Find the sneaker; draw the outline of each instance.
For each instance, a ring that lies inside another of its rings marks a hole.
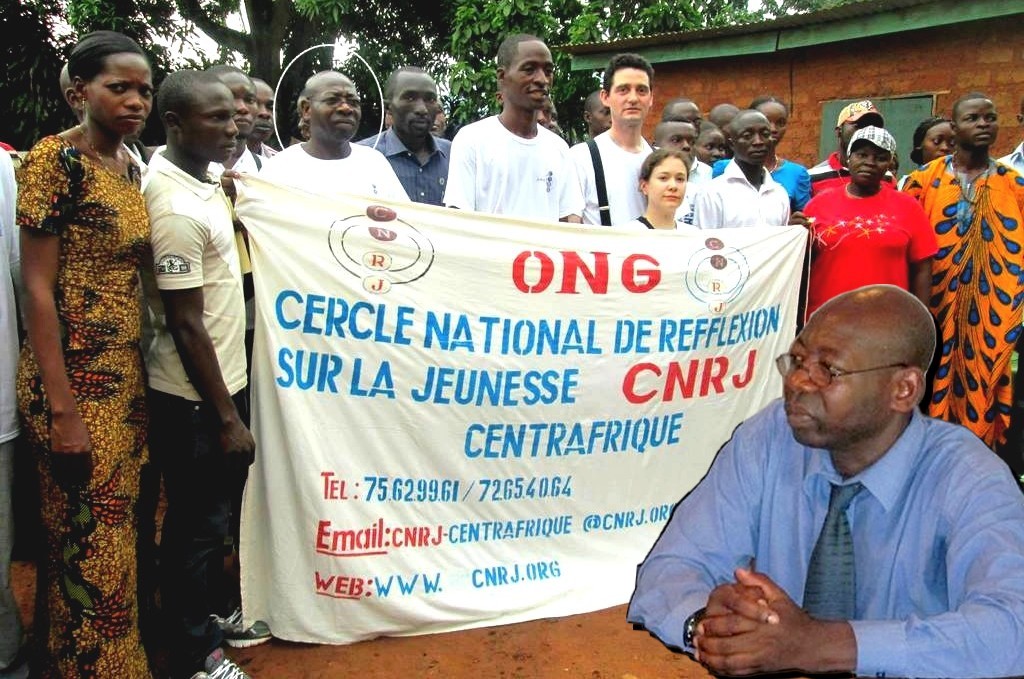
[[[263,644],[271,639],[272,635],[268,625],[262,620],[255,621],[247,628],[243,626],[242,612],[240,608],[236,608],[230,615],[224,618],[212,614],[211,617],[221,629],[226,644],[235,648],[245,648]]]
[[[240,667],[224,654],[223,650],[218,648],[208,655],[204,662],[204,670],[194,674],[191,679],[251,679],[250,675],[244,672]]]

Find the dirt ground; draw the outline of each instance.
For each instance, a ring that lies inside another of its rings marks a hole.
[[[310,645],[275,641],[249,649],[231,649],[228,654],[256,679],[332,679],[351,676],[361,679],[653,679],[698,679],[712,676],[687,656],[671,652],[644,631],[634,631],[625,620],[625,605],[588,614],[452,633],[401,638],[386,638],[345,646]],[[35,580],[34,565],[15,561],[12,578],[25,621],[31,623]]]

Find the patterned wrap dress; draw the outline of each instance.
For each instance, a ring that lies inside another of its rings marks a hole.
[[[953,155],[937,159],[910,174],[903,190],[919,200],[935,230],[939,249],[933,260],[930,307],[938,325],[939,339],[938,362],[929,405],[929,415],[966,426],[992,448],[1005,442],[1012,407],[1011,358],[1021,330],[1024,293],[1024,176],[994,161],[965,191],[952,165]]]
[[[140,470],[147,457],[144,381],[140,347],[140,303],[137,272],[148,252],[149,224],[137,170],[130,179],[113,173],[79,152],[58,136],[42,139],[29,154],[19,174],[18,223],[21,229],[35,229],[60,237],[55,299],[67,374],[78,409],[91,437],[93,468],[88,485],[64,491],[55,481],[50,471],[50,407],[30,344],[26,341],[20,357],[17,386],[19,408],[40,474],[41,510],[47,545],[39,586],[45,590],[35,619],[43,655],[38,677],[150,677],[147,658],[140,641],[136,589],[136,534],[134,508],[138,496]]]

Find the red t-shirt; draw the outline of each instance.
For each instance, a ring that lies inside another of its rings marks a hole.
[[[865,285],[889,283],[908,290],[910,278],[909,264],[929,258],[937,252],[937,241],[929,220],[918,202],[906,194],[884,188],[873,196],[865,198],[850,197],[842,185],[813,197],[804,210],[806,216],[814,218],[811,247],[812,253],[807,310],[808,316],[829,299]]]

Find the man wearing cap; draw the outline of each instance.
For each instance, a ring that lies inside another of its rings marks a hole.
[[[930,293],[932,257],[937,250],[935,233],[920,204],[908,196],[895,191],[882,190],[882,182],[896,151],[896,141],[884,128],[869,126],[855,132],[846,150],[851,182],[817,194],[804,209],[810,223],[812,257],[806,314],[811,314],[827,301],[845,292],[870,284],[890,284],[909,291],[927,306]]]
[[[808,170],[811,181],[812,197],[830,188],[847,184],[851,180],[847,164],[847,150],[853,135],[857,130],[869,126],[884,127],[884,119],[875,105],[869,99],[846,105],[839,113],[835,130],[839,148],[825,160]]]

